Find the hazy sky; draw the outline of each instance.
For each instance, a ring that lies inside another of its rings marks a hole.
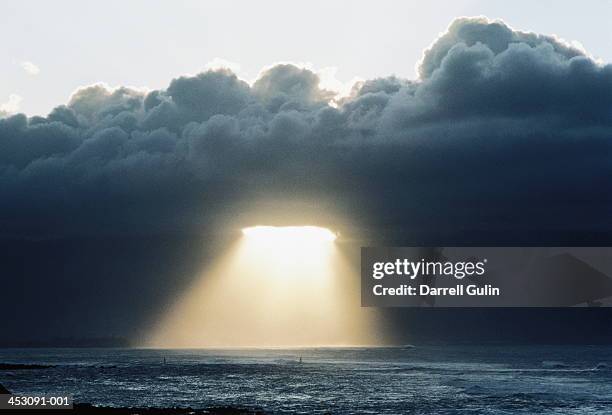
[[[612,60],[612,31],[608,28],[612,17],[612,0],[594,0],[589,2],[460,0],[454,1],[391,1],[359,2],[346,0],[297,2],[285,1],[142,1],[58,1],[52,2],[34,1],[4,2],[0,4],[0,73],[0,104],[5,110],[25,112],[30,115],[45,114],[56,105],[66,102],[71,92],[80,86],[100,82],[109,84],[153,88],[163,88],[177,75],[198,73],[217,57],[238,64],[238,75],[247,80],[254,79],[262,68],[280,61],[308,63],[316,70],[337,67],[336,78],[346,83],[356,77],[368,79],[393,73],[402,77],[415,78],[415,65],[423,51],[448,25],[454,17],[480,15],[502,19],[517,29],[557,35],[567,40],[580,42],[591,54],[608,62]]]

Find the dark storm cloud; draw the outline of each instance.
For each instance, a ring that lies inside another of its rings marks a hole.
[[[74,94],[68,105],[57,107],[46,117],[11,116],[0,119],[0,226],[5,234],[46,234],[180,230],[196,228],[201,223],[242,213],[250,206],[287,206],[299,202],[295,217],[328,210],[361,225],[431,229],[580,228],[609,228],[612,134],[612,66],[599,64],[579,49],[552,37],[515,31],[500,22],[461,18],[425,52],[419,70],[419,79],[412,81],[391,77],[366,81],[354,88],[352,95],[330,106],[331,92],[321,89],[316,73],[287,64],[271,67],[251,86],[226,69],[174,79],[166,89],[145,93],[127,88],[86,87]]]

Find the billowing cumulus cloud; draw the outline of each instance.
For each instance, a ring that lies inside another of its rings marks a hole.
[[[26,235],[105,232],[148,232],[192,230],[204,224],[252,215],[257,218],[273,220],[278,211],[299,221],[342,219],[361,227],[408,229],[566,229],[569,225],[582,230],[609,228],[612,204],[607,190],[612,177],[612,66],[598,63],[581,50],[551,36],[515,31],[500,21],[460,18],[424,52],[416,81],[390,77],[359,82],[349,96],[330,103],[335,94],[322,88],[317,73],[287,63],[269,68],[251,86],[226,68],[173,79],[165,89],[147,92],[96,85],[77,90],[66,105],[59,106],[45,117],[8,116],[0,120],[0,226],[6,234]]]

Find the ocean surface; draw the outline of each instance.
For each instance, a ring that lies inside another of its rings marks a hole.
[[[270,413],[314,414],[327,412],[342,414],[612,414],[612,346],[424,346],[397,348],[333,348],[274,350],[249,349],[235,350],[71,349],[0,349],[0,362],[53,364],[55,369],[0,371],[0,383],[16,393],[72,394],[77,402],[124,407],[128,406],[185,407],[202,408],[225,405],[260,408]]]

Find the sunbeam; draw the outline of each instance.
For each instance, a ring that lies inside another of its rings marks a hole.
[[[243,229],[241,238],[225,257],[209,271],[203,273],[200,280],[177,302],[152,335],[149,345],[167,347],[285,347],[377,344],[380,340],[375,321],[375,311],[361,308],[359,303],[358,278],[336,246],[336,235],[329,229],[311,226],[274,227],[257,226]]]

